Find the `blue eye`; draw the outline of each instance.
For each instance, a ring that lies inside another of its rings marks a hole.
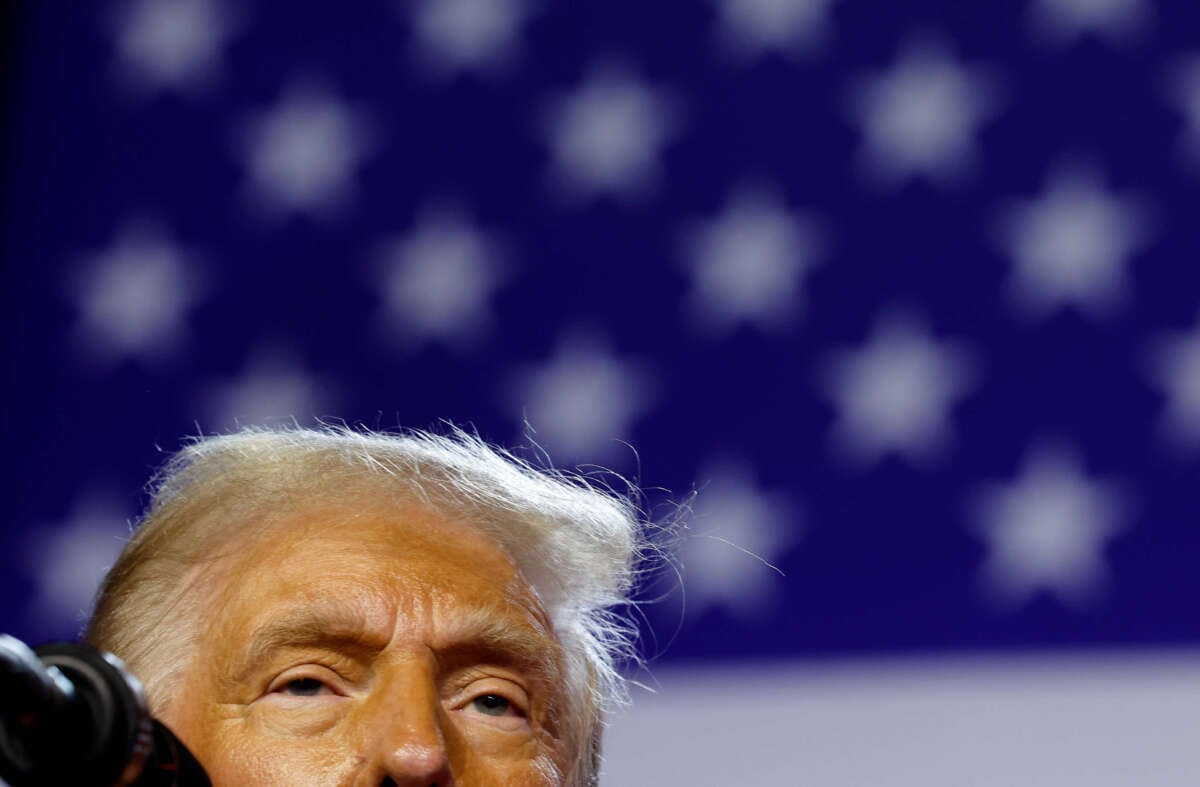
[[[472,704],[477,711],[486,715],[495,716],[503,716],[507,714],[511,707],[511,703],[505,698],[495,694],[484,694],[472,700]]]
[[[297,678],[286,683],[282,688],[283,692],[295,696],[315,696],[319,694],[326,688],[323,682],[315,678]]]

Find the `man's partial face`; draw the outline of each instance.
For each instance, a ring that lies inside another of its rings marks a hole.
[[[164,719],[197,755],[217,787],[255,785],[404,785],[473,787],[565,785],[575,752],[567,751],[560,647],[536,598],[500,547],[481,533],[415,505],[396,509],[315,509],[286,518],[217,571],[219,586],[180,690],[170,701]]]

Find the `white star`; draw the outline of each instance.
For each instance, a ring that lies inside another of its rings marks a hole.
[[[1151,373],[1156,383],[1166,390],[1167,400],[1162,426],[1165,438],[1179,448],[1194,448],[1200,444],[1200,319],[1190,332],[1176,335],[1160,340],[1151,356]]]
[[[248,360],[245,370],[238,378],[208,387],[202,395],[201,408],[208,416],[207,429],[233,428],[250,425],[301,423],[322,415],[321,410],[329,408],[337,393],[332,386],[308,374],[289,353],[264,349]]]
[[[934,341],[921,321],[912,316],[893,312],[881,318],[870,341],[861,350],[836,352],[824,367],[824,384],[838,411],[831,435],[836,449],[855,462],[872,463],[891,453],[916,461],[926,461],[943,452],[952,438],[949,409],[972,387],[977,368],[970,354],[956,343]]]
[[[650,88],[623,68],[608,65],[597,67],[574,92],[551,103],[546,114],[547,137],[552,159],[551,182],[568,197],[581,198],[602,195],[625,199],[639,199],[651,190],[660,176],[658,159],[662,148],[674,132],[676,113],[672,101],[663,91]]]
[[[814,220],[783,205],[777,196],[764,190],[744,189],[731,197],[724,213],[715,219],[686,233],[684,242],[692,284],[686,305],[696,322],[705,328],[722,330],[731,328],[740,322],[754,323],[764,328],[786,326],[802,307],[799,289],[801,279],[817,264],[821,249],[821,235]]]
[[[312,216],[325,216],[342,211],[352,198],[355,171],[374,151],[374,132],[364,114],[348,105],[326,88],[314,82],[300,80],[286,88],[277,106],[249,118],[239,142],[249,177],[248,192],[252,207],[269,215],[281,216],[291,213],[306,213]]]
[[[1100,175],[1086,168],[1064,168],[1051,178],[1042,197],[1005,211],[1000,223],[1002,239],[1015,263],[1009,288],[1018,306],[1033,316],[1041,316],[1061,306],[1071,305],[1099,317],[1111,311],[1123,298],[1127,285],[1124,268],[1130,256],[1147,241],[1148,230],[1147,211],[1138,199],[1117,197],[1102,188]]]
[[[205,288],[196,257],[192,252],[171,242],[161,228],[149,223],[126,226],[108,250],[89,259],[68,285],[79,312],[78,338],[88,349],[91,357],[108,363],[128,358],[159,360],[177,350],[184,337],[187,312],[203,295]]]
[[[891,69],[880,75],[860,80],[849,92],[850,110],[861,128],[864,139],[861,163],[867,175],[886,185],[898,185],[911,178],[921,176],[941,184],[961,180],[976,165],[975,137],[982,123],[996,112],[997,92],[991,79],[978,69],[971,69],[956,63],[939,44],[925,41],[911,44],[904,49]]]
[[[589,337],[573,336],[564,340],[551,359],[538,367],[518,372],[514,377],[512,389],[515,406],[532,430],[534,438],[556,458],[573,462],[577,460],[596,461],[613,455],[620,447],[620,440],[628,437],[632,422],[647,410],[651,399],[652,381],[649,373],[638,363],[616,357],[600,342]]]
[[[146,90],[186,90],[211,85],[220,72],[222,49],[237,32],[238,24],[227,4],[218,0],[133,0],[120,7],[111,23],[119,66],[132,86]]]
[[[411,6],[412,24],[416,39],[418,61],[436,76],[444,77],[459,71],[474,70],[479,71],[506,69],[516,57],[522,27],[531,12],[529,0],[420,0]]]
[[[1036,34],[1048,42],[1056,44],[1069,43],[1089,34],[1109,39],[1113,43],[1123,43],[1144,30],[1150,20],[1150,8],[1144,0],[1033,0],[1029,8],[1030,20]]]
[[[724,48],[740,59],[747,60],[769,52],[807,54],[821,47],[829,36],[829,9],[835,0],[716,0],[720,16],[719,38]]]
[[[701,484],[693,509],[693,515],[681,547],[680,562],[684,576],[686,610],[690,618],[713,606],[721,606],[742,617],[753,617],[765,611],[772,597],[780,590],[781,575],[775,564],[783,552],[796,544],[800,536],[796,513],[783,496],[758,486],[744,465],[725,462],[713,466],[700,476]]]
[[[1127,503],[1121,491],[1112,483],[1089,480],[1082,472],[1076,454],[1061,447],[1043,447],[1030,453],[1020,480],[1004,485],[993,485],[978,494],[974,502],[979,535],[987,542],[988,553],[982,568],[982,582],[994,602],[1006,607],[1021,605],[1043,590],[1069,605],[1082,605],[1095,599],[1103,590],[1108,576],[1102,553],[1106,542],[1119,532]]]
[[[27,555],[37,588],[32,605],[34,614],[50,622],[59,621],[62,629],[76,632],[90,612],[101,581],[130,536],[130,527],[126,514],[111,495],[91,491],[75,502],[67,521],[39,528],[32,536]]]
[[[407,237],[387,242],[379,258],[380,286],[385,302],[385,318],[388,334],[402,343],[412,345],[432,340],[461,346],[483,335],[488,327],[490,298],[504,277],[497,240],[473,227],[456,209],[439,207],[428,210],[418,221],[417,226]]]

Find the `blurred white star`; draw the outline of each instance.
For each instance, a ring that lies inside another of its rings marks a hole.
[[[188,312],[203,296],[206,289],[197,254],[170,241],[162,227],[150,223],[133,223],[123,229],[109,249],[85,261],[78,273],[66,284],[80,314],[75,333],[92,359],[113,363],[130,357],[155,362],[177,351],[184,338]]]
[[[275,349],[262,349],[249,358],[242,373],[234,379],[210,385],[201,394],[200,408],[209,418],[202,426],[206,429],[228,429],[252,425],[277,425],[295,423],[303,424],[330,411],[336,395],[335,387],[309,374],[292,354]]]
[[[822,243],[815,219],[785,207],[777,195],[762,189],[745,188],[731,196],[723,214],[685,233],[684,245],[692,285],[685,306],[699,325],[710,330],[727,330],[742,322],[757,324],[763,328],[776,328],[788,325],[803,305],[799,289],[803,278],[819,262]]]
[[[674,102],[664,91],[651,88],[624,68],[611,64],[596,67],[572,93],[551,102],[546,113],[546,131],[552,160],[551,181],[568,198],[584,198],[601,195],[622,199],[636,199],[644,196],[654,187],[660,176],[659,156],[668,139],[673,136],[678,122]]]
[[[1168,97],[1184,115],[1186,126],[1182,135],[1182,145],[1184,152],[1194,167],[1200,168],[1200,55],[1192,54],[1178,60],[1170,70],[1167,83]]]
[[[136,88],[149,91],[166,90],[183,91],[212,84],[221,71],[223,48],[238,31],[237,19],[227,4],[218,0],[133,0],[117,7],[111,26],[119,66],[128,82]]]
[[[981,70],[956,63],[943,46],[932,41],[917,41],[906,46],[888,72],[859,80],[848,93],[850,112],[864,134],[861,162],[867,177],[893,187],[918,176],[943,184],[962,180],[976,165],[976,136],[981,125],[997,112],[998,94],[992,79]]]
[[[1018,307],[1034,316],[1041,316],[1068,304],[1096,316],[1104,316],[1121,303],[1128,286],[1124,268],[1132,254],[1146,243],[1149,233],[1148,212],[1139,199],[1118,197],[1104,189],[1096,171],[1080,167],[1066,167],[1051,177],[1042,196],[1004,211],[1000,223],[1001,238],[1015,264],[1009,286]]]
[[[45,621],[60,623],[59,630],[77,631],[90,613],[101,581],[130,537],[130,526],[126,513],[112,495],[91,490],[76,501],[66,521],[34,529],[28,548],[27,559],[36,587],[36,595],[32,602],[32,611]]]
[[[798,543],[801,533],[796,510],[782,494],[759,487],[744,464],[723,462],[712,465],[698,477],[700,485],[687,532],[680,548],[680,562],[684,576],[686,610],[688,617],[697,616],[712,606],[721,606],[740,617],[752,618],[765,612],[771,600],[781,588],[782,576],[776,564],[784,552]]]
[[[385,321],[389,335],[407,345],[436,341],[460,346],[480,337],[488,326],[491,297],[504,277],[498,241],[469,223],[460,211],[445,206],[426,210],[409,236],[387,242],[380,255],[380,287],[384,300]]]
[[[436,76],[444,77],[460,71],[474,70],[489,73],[510,66],[518,52],[522,28],[532,10],[529,0],[419,0],[414,3],[406,3],[410,11],[418,62]]]
[[[1172,335],[1158,341],[1151,354],[1150,372],[1154,381],[1165,390],[1167,402],[1162,421],[1163,437],[1178,448],[1193,449],[1200,445],[1200,319],[1190,332]]]
[[[979,536],[987,542],[987,554],[980,577],[991,600],[1003,607],[1020,606],[1040,592],[1050,593],[1066,604],[1080,606],[1092,601],[1104,590],[1108,576],[1103,554],[1106,544],[1118,533],[1128,505],[1125,495],[1116,484],[1089,479],[1083,472],[1077,454],[1061,446],[1042,446],[1030,452],[1020,479],[1004,485],[993,484],[980,491],[972,502]]]
[[[326,87],[312,81],[299,80],[290,85],[273,108],[257,113],[249,118],[238,141],[249,179],[247,189],[252,208],[271,216],[304,213],[314,216],[326,216],[343,211],[352,199],[355,172],[374,151],[374,133],[366,115],[347,104]]]
[[[1056,44],[1070,43],[1088,34],[1109,39],[1112,43],[1122,43],[1144,30],[1150,19],[1150,8],[1146,0],[1033,0],[1029,8],[1030,20],[1036,34],[1048,42]]]
[[[943,452],[951,441],[950,408],[973,386],[977,373],[972,355],[959,343],[933,340],[923,322],[911,315],[895,312],[884,315],[879,321],[870,340],[858,350],[837,352],[826,362],[822,381],[838,412],[831,432],[835,449],[853,461],[866,464],[877,461],[893,453],[912,461],[928,461]]]
[[[835,0],[716,0],[720,17],[718,34],[724,48],[741,59],[747,60],[770,52],[807,54],[821,47],[829,36],[829,10]]]
[[[552,357],[540,366],[518,372],[513,378],[512,399],[518,412],[532,429],[532,437],[555,458],[565,461],[599,461],[620,452],[622,439],[628,438],[633,422],[649,409],[654,384],[649,371],[637,362],[617,357],[598,339],[576,335],[563,340]]]

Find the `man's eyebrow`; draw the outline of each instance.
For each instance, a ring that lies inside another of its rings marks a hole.
[[[544,670],[556,662],[560,647],[557,640],[540,626],[530,621],[527,615],[513,614],[512,610],[496,607],[478,607],[449,624],[439,634],[435,649],[453,659],[459,656],[478,655],[538,671]]]
[[[448,662],[492,660],[516,667],[541,672],[557,663],[560,647],[556,638],[529,615],[508,607],[490,605],[473,608],[444,622],[437,633],[434,649]],[[360,609],[342,604],[321,603],[286,610],[252,631],[238,661],[233,675],[240,677],[251,672],[277,651],[292,648],[321,648],[365,659],[374,656],[387,646],[391,632],[375,632],[367,624],[366,617]]]
[[[260,626],[251,633],[247,644],[238,660],[238,674],[252,670],[277,651],[287,648],[317,647],[368,657],[386,646],[388,638],[370,631],[360,611],[341,605],[302,606],[284,612]]]

